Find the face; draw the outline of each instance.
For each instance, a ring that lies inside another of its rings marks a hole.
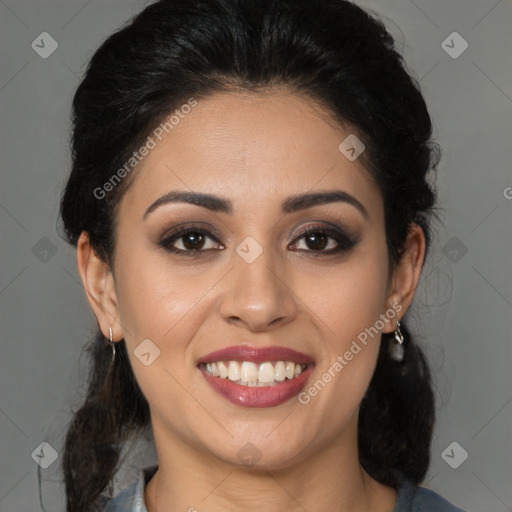
[[[351,132],[333,123],[319,105],[283,90],[266,96],[235,93],[217,94],[202,100],[144,157],[119,205],[112,277],[116,338],[124,337],[135,376],[150,406],[157,449],[180,445],[232,464],[241,464],[246,454],[258,459],[262,468],[285,468],[333,446],[356,446],[357,412],[376,365],[381,333],[394,331],[398,310],[406,307],[389,274],[384,224],[383,200],[377,185],[358,159],[350,162],[337,147]],[[138,358],[142,346],[151,355]]]

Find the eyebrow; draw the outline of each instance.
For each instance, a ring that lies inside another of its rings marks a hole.
[[[352,205],[363,214],[365,218],[369,219],[369,215],[362,203],[353,196],[341,190],[329,190],[319,192],[294,195],[285,199],[281,205],[281,209],[284,214],[288,214],[307,209],[315,206],[337,202],[341,202]],[[231,201],[214,195],[194,192],[182,191],[172,191],[159,198],[148,207],[143,215],[143,219],[146,219],[148,215],[160,206],[170,203],[179,203],[181,202],[196,205],[207,209],[211,211],[231,214],[233,211],[233,205]]]

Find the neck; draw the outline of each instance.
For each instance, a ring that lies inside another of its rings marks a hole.
[[[360,466],[357,453],[357,437],[350,443],[337,441],[326,447],[311,454],[307,458],[285,468],[262,470],[255,468],[242,468],[226,463],[209,453],[201,452],[175,438],[170,443],[167,437],[164,446],[159,430],[154,428],[155,441],[158,455],[158,470],[145,488],[145,501],[148,512],[165,512],[169,510],[180,510],[192,512],[238,510],[249,512],[264,510],[271,512],[317,510],[364,512],[388,512],[392,510],[396,501],[396,491],[379,483],[370,477]]]

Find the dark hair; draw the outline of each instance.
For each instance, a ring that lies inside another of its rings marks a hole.
[[[73,99],[72,171],[60,204],[67,240],[75,246],[82,230],[87,232],[95,252],[110,265],[115,244],[116,205],[131,181],[129,176],[99,201],[93,191],[103,186],[169,114],[192,98],[198,100],[220,91],[248,91],[259,94],[280,86],[317,102],[343,126],[347,126],[366,144],[363,162],[380,187],[384,200],[386,237],[391,264],[397,263],[411,223],[419,224],[429,242],[429,219],[435,203],[435,192],[428,178],[438,163],[439,147],[432,140],[432,124],[418,84],[409,74],[391,36],[380,19],[346,0],[161,0],[144,9],[131,23],[108,38],[93,56]],[[149,408],[132,372],[124,341],[118,343],[115,364],[109,372],[111,351],[100,332],[90,349],[93,362],[86,399],[69,426],[65,442],[63,462],[68,512],[93,510],[118,468],[120,450],[127,439],[149,429]],[[387,348],[390,335],[383,334],[376,370],[360,407],[358,440],[361,464],[375,480],[396,487],[398,471],[418,484],[427,473],[434,417],[434,401],[427,362],[404,325],[405,357],[401,364],[390,359]]]

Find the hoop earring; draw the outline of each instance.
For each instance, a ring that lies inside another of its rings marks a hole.
[[[111,326],[109,326],[109,343],[112,349],[112,357],[111,364],[113,364],[115,359],[115,354],[116,350],[115,349],[115,344],[113,341],[113,331]]]
[[[400,323],[398,320],[394,334],[394,339],[390,340],[389,347],[389,351],[391,359],[397,362],[402,362],[404,358],[404,348],[403,344],[404,340],[404,337],[400,329]]]

